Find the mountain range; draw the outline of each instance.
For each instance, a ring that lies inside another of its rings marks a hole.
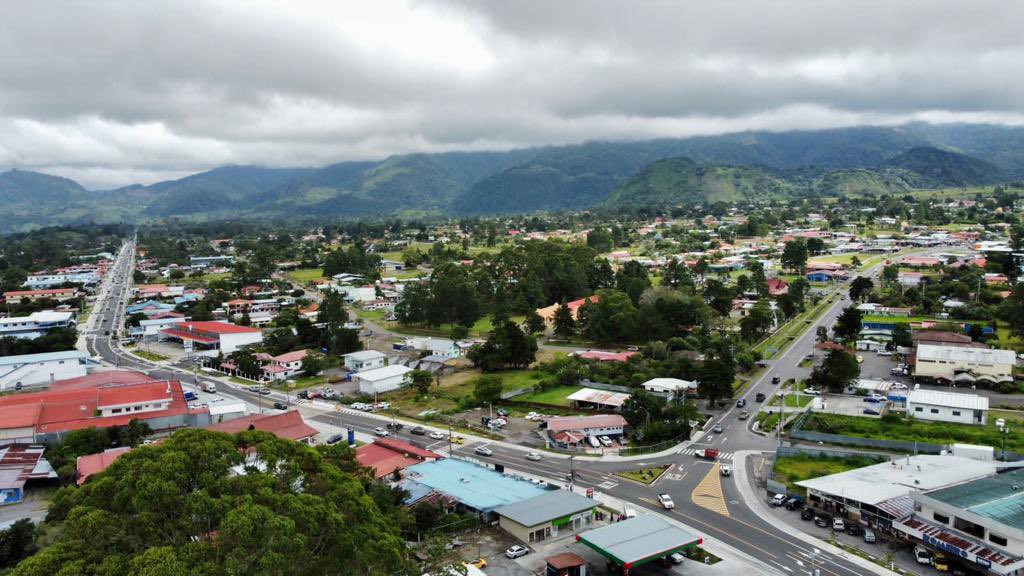
[[[894,127],[865,127],[793,132],[748,132],[715,136],[624,142],[598,142],[497,152],[456,152],[392,156],[380,161],[343,162],[319,168],[222,167],[175,180],[94,192],[69,179],[21,169],[0,173],[0,198],[7,216],[0,224],[0,231],[22,230],[46,225],[85,222],[140,221],[171,217],[195,219],[309,217],[362,217],[386,214],[415,215],[444,214],[458,215],[520,213],[540,210],[579,209],[601,205],[628,206],[764,199],[803,195],[874,194],[929,188],[986,185],[1024,177],[1024,128],[983,125],[944,125],[914,124]]]

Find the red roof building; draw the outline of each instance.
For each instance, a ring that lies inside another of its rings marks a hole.
[[[577,357],[588,360],[594,360],[602,362],[626,362],[632,357],[641,354],[636,351],[614,352],[595,350],[587,350],[572,353]]]
[[[163,329],[161,333],[183,342],[187,341],[205,348],[219,349],[225,354],[229,354],[245,346],[262,342],[262,330],[258,328],[241,326],[225,322],[211,321],[191,321],[178,323],[171,327]]]
[[[10,291],[3,293],[5,303],[10,304],[16,304],[20,303],[24,300],[33,301],[44,299],[49,299],[59,301],[74,299],[80,294],[77,288],[61,288],[57,289],[50,289]]]
[[[226,421],[208,426],[206,429],[231,434],[248,430],[258,430],[272,433],[281,438],[311,444],[318,431],[306,423],[299,412],[295,410],[291,410],[274,414],[260,415],[251,415]]]
[[[780,278],[772,278],[767,280],[768,289],[771,296],[779,296],[788,293],[789,286],[787,282]]]
[[[387,477],[398,471],[420,463],[433,461],[442,458],[442,456],[400,440],[388,438],[376,438],[372,444],[363,445],[356,449],[356,458],[360,465],[374,469],[374,476],[379,479]]]
[[[117,447],[100,453],[83,456],[78,457],[76,461],[76,483],[80,486],[85,483],[88,478],[105,470],[120,456],[130,451],[131,447]]]

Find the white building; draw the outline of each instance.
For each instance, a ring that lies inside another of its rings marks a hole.
[[[350,353],[344,355],[345,368],[352,372],[360,372],[379,368],[384,366],[386,362],[386,355],[381,352],[373,350],[363,350]]]
[[[0,318],[0,337],[11,337],[33,339],[38,337],[50,330],[75,326],[74,313],[70,312],[41,311],[32,313],[28,316]]]
[[[160,332],[164,337],[181,341],[187,347],[199,347],[210,350],[219,350],[227,355],[249,345],[262,343],[262,331],[258,328],[239,326],[225,322],[211,321],[190,321],[178,323],[169,328],[164,329]]]
[[[989,405],[989,398],[980,395],[931,390],[915,389],[908,394],[907,403],[907,414],[917,419],[950,422],[964,424],[986,424]]]
[[[405,375],[413,370],[407,366],[391,365],[352,374],[352,379],[358,386],[360,393],[371,395],[383,393],[399,389],[405,384]]]
[[[1016,362],[1016,354],[1011,350],[1005,350],[934,345],[930,344],[918,344],[913,377],[969,384],[977,382],[994,384],[1013,380],[1012,370]]]
[[[263,367],[263,371],[266,378],[275,381],[284,380],[302,372],[302,364],[309,352],[308,350],[299,350],[272,357],[267,365]]]
[[[698,382],[694,381],[690,381],[674,378],[654,378],[643,383],[642,386],[644,390],[653,395],[661,397],[670,400],[680,395],[690,395],[697,394]]]
[[[87,356],[85,352],[77,350],[57,352],[0,357],[0,391],[18,390],[24,387],[50,385],[53,381],[85,376],[87,372],[85,362]]]
[[[446,356],[452,358],[457,358],[461,356],[462,350],[458,343],[450,339],[423,337],[416,337],[412,338],[406,338],[402,346],[407,350],[428,351],[431,355]]]
[[[186,318],[176,317],[167,317],[165,318],[140,320],[138,326],[133,326],[130,330],[131,336],[135,338],[152,339],[158,338],[161,330],[172,327],[175,324],[186,321]]]

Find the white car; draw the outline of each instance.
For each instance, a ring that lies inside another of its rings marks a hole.
[[[817,389],[813,388],[805,388],[803,391],[804,394],[809,395],[820,395],[821,391]]]
[[[389,431],[385,430],[385,429],[380,427],[376,427],[373,432],[374,432],[374,434],[378,436],[385,437],[389,436]]]
[[[843,519],[839,517],[833,517],[832,529],[837,532],[845,532],[845,523]]]
[[[932,563],[932,556],[931,551],[919,545],[914,547],[914,552],[915,558],[918,564],[929,565]]]
[[[510,559],[514,559],[519,557],[524,556],[529,553],[529,549],[527,547],[520,545],[514,545],[505,551],[505,556]]]
[[[440,440],[445,438],[447,436],[443,433],[438,431],[433,431],[428,434],[429,438],[436,440]]]
[[[474,452],[479,455],[484,456],[493,456],[493,451],[486,446],[480,446],[475,449]]]
[[[529,412],[525,417],[526,420],[536,420],[539,418],[539,414],[535,412]]]
[[[893,352],[886,350],[878,350],[877,353],[878,356],[892,356]]]
[[[612,443],[611,439],[607,436],[601,436],[597,438],[603,446],[606,447],[611,447]]]
[[[720,468],[720,472],[721,476],[727,476],[725,477],[731,476],[731,467],[728,465],[722,465]]]
[[[541,460],[541,456],[539,453],[535,452],[529,452],[525,457],[527,460],[536,462]]]
[[[674,502],[669,494],[658,494],[658,500],[661,506],[666,509],[672,509],[675,507]]]

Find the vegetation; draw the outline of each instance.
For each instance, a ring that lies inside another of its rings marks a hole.
[[[654,483],[669,469],[670,465],[661,465],[661,466],[621,471],[613,473],[617,476],[645,484],[650,485]]]
[[[955,443],[965,443],[1000,447],[1002,438],[993,421],[986,426],[925,421],[893,415],[883,416],[882,419],[819,413],[814,412],[803,421],[803,429],[813,431],[867,438],[923,442],[944,445]],[[1005,445],[1008,451],[1024,452],[1024,436],[1015,433],[1007,436]]]
[[[869,455],[836,457],[832,456],[821,456],[806,454],[778,457],[775,461],[775,479],[788,485],[790,489],[802,495],[806,492],[803,488],[796,486],[796,482],[829,475],[867,466],[878,463],[879,459]]]

